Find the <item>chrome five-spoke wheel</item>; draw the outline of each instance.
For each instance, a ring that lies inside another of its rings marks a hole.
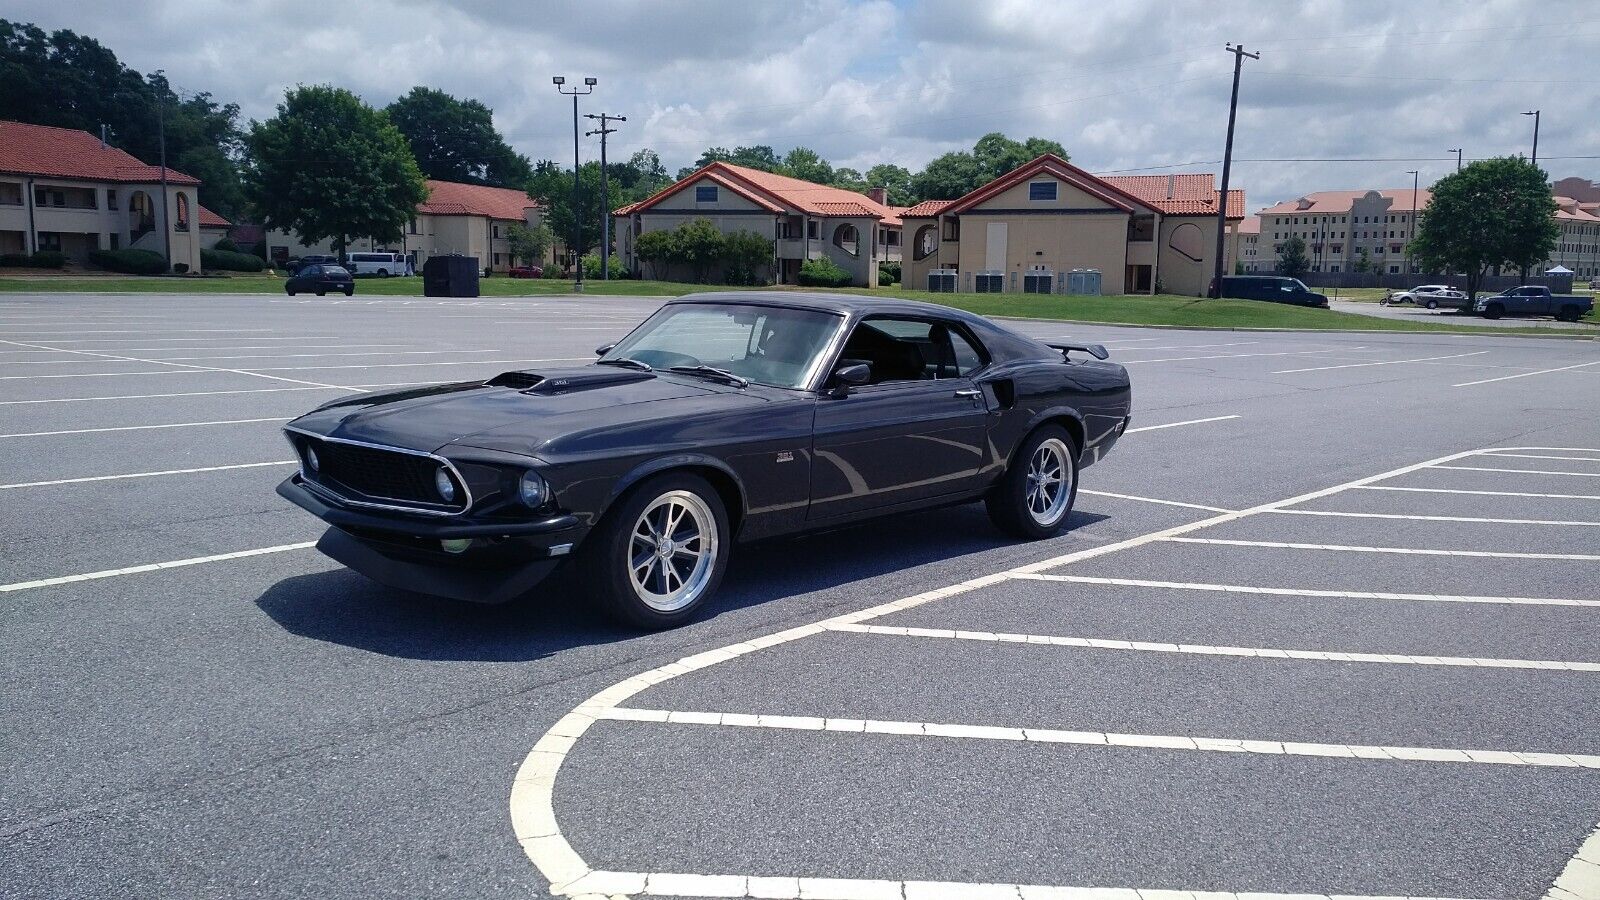
[[[1026,475],[1026,502],[1029,515],[1037,524],[1048,527],[1056,524],[1066,511],[1071,491],[1072,474],[1068,447],[1059,439],[1052,437],[1040,443],[1031,456]]]
[[[675,612],[695,602],[704,591],[715,568],[719,549],[715,516],[704,500],[689,491],[675,490],[656,497],[637,518],[631,532],[628,564],[631,583],[639,599],[654,611]]]

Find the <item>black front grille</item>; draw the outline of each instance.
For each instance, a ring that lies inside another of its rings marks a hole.
[[[441,464],[432,458],[390,450],[307,438],[308,445],[317,453],[319,464],[312,476],[318,482],[341,493],[352,491],[366,499],[422,504],[436,508],[461,508],[462,486],[457,484],[456,502],[446,503],[439,495],[434,478]]]

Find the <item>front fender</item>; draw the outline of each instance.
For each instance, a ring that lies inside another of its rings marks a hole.
[[[741,521],[745,518],[747,492],[743,480],[726,462],[709,455],[697,453],[679,453],[650,459],[634,467],[614,482],[605,503],[605,510],[611,509],[617,500],[630,489],[648,478],[669,470],[692,468],[712,469],[726,477],[733,485],[737,494],[738,508],[728,510],[733,521]]]

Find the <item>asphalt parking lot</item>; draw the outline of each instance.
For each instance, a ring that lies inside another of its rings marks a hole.
[[[1600,898],[1600,342],[1482,335],[1211,332],[1017,322],[1029,334],[1103,341],[1134,375],[1134,427],[1107,459],[1085,470],[1071,531],[1035,545],[1002,539],[976,505],[740,550],[707,617],[677,632],[622,632],[589,610],[569,577],[510,607],[472,608],[383,589],[316,554],[317,522],[272,493],[292,468],[283,421],[342,393],[589,359],[658,304],[633,298],[430,299],[4,295],[0,297],[0,515],[10,536],[0,549],[0,897],[509,897],[587,895],[1155,900],[1273,894],[1331,897]]]

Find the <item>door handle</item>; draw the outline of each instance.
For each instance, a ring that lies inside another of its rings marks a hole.
[[[962,389],[954,392],[954,396],[958,397],[973,398],[978,398],[982,396],[982,391],[979,389]]]

